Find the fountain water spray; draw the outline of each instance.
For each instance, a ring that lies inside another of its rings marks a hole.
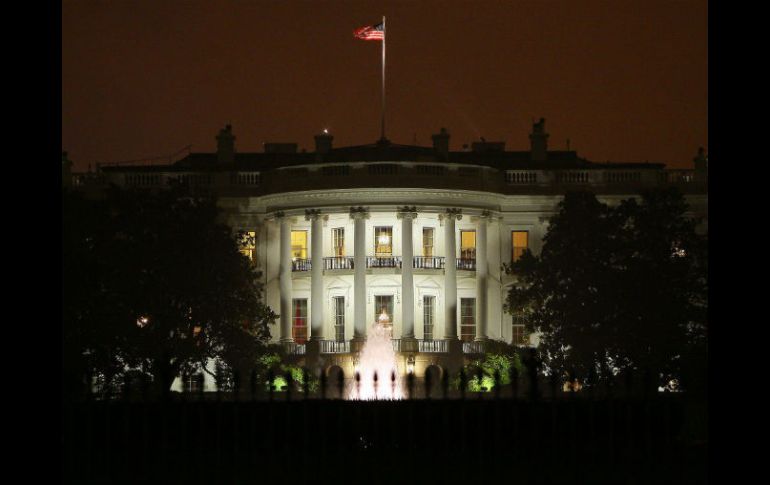
[[[401,400],[404,396],[398,379],[391,378],[398,375],[396,356],[391,339],[392,334],[390,320],[384,310],[376,322],[371,326],[365,343],[361,351],[357,371],[360,376],[360,382],[349,392],[348,399],[369,400]]]

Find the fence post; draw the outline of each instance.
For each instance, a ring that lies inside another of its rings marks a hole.
[[[123,399],[127,401],[129,400],[131,389],[130,379],[130,375],[128,373],[124,373],[123,376]]]
[[[273,402],[274,392],[274,385],[275,375],[273,370],[272,368],[268,370],[268,397],[269,401]]]
[[[432,380],[430,371],[425,373],[424,381],[425,393],[426,399],[430,400],[431,396],[431,390]]]
[[[291,371],[287,371],[285,375],[286,385],[286,402],[291,401],[292,385],[293,387],[294,382],[293,377]]]
[[[501,377],[500,373],[498,369],[495,369],[494,372],[493,376],[494,382],[494,396],[497,401],[500,397]]]
[[[442,388],[443,398],[445,401],[448,397],[449,379],[449,373],[448,369],[445,369],[442,374],[441,382]]]
[[[631,397],[633,393],[633,386],[634,382],[633,369],[628,367],[625,374],[625,378],[626,396]]]
[[[518,399],[519,381],[519,372],[516,367],[512,366],[510,372],[511,376],[512,395],[514,400]]]
[[[203,401],[203,382],[204,384],[203,378],[203,374],[197,374],[199,375],[195,376],[195,380],[198,384],[198,400]]]
[[[337,374],[337,383],[339,399],[344,399],[344,373],[345,372],[341,371]]]
[[[304,399],[306,400],[308,399],[309,389],[309,373],[307,367],[303,367],[303,389]]]
[[[321,399],[325,400],[326,398],[326,394],[327,378],[326,373],[322,370],[321,370],[319,378],[320,383]]]
[[[537,357],[536,351],[534,348],[529,351],[529,358],[527,359],[526,366],[528,374],[529,388],[529,396],[530,400],[535,401],[539,399],[538,377],[539,363]]]
[[[410,400],[413,399],[414,378],[414,374],[410,372],[410,373],[407,374],[407,385],[409,397]]]
[[[250,390],[251,400],[254,401],[256,400],[257,386],[257,374],[256,369],[252,369],[251,373],[250,374]]]
[[[460,369],[459,383],[461,399],[464,400],[465,398],[466,389],[467,385],[467,376],[464,368]]]
[[[146,402],[148,400],[148,396],[149,386],[147,375],[143,372],[142,372],[140,380],[142,399],[142,400]]]
[[[557,392],[559,379],[557,374],[556,372],[552,372],[550,377],[551,397],[554,401],[557,397]]]
[[[239,398],[241,386],[241,382],[240,373],[236,368],[233,372],[233,400],[237,402]]]

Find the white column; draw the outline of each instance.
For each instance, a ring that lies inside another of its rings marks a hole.
[[[457,340],[458,336],[457,327],[457,291],[456,268],[456,246],[455,221],[462,217],[460,209],[448,209],[443,218],[444,226],[445,252],[445,270],[444,297],[445,305],[444,338],[450,340]]]
[[[397,216],[402,222],[402,319],[403,325],[401,339],[414,339],[414,291],[413,268],[413,222],[417,215],[415,207],[405,207],[400,208]]]
[[[323,333],[323,309],[324,305],[323,290],[323,219],[319,210],[306,210],[305,220],[311,220],[311,316],[311,326],[310,330],[311,340],[322,340],[324,336]]]
[[[476,242],[476,335],[475,341],[482,341],[487,339],[487,326],[488,322],[487,307],[488,285],[487,244],[487,221],[490,215],[486,212],[477,219]]]
[[[292,292],[291,227],[290,219],[282,213],[275,215],[280,222],[280,250],[279,273],[280,307],[280,342],[293,342],[292,332],[291,334]]]
[[[364,340],[366,337],[367,322],[366,317],[366,220],[369,216],[368,211],[361,207],[350,209],[350,217],[354,219],[354,340]]]

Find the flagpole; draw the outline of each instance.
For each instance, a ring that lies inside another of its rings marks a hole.
[[[383,30],[382,53],[382,100],[381,135],[381,139],[385,141],[385,77],[386,55],[386,19],[383,15]]]

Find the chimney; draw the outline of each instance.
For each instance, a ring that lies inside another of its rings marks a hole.
[[[328,153],[332,148],[332,142],[334,137],[328,133],[328,130],[324,129],[322,134],[315,135],[315,148],[316,154],[322,155]]]
[[[533,161],[543,161],[547,160],[547,142],[549,135],[545,131],[544,126],[545,120],[544,118],[540,118],[539,122],[533,123],[532,132],[529,136],[531,145],[531,154],[530,159]]]
[[[448,160],[449,146],[449,141],[450,135],[445,128],[441,128],[439,133],[432,135],[433,147],[435,152],[439,159],[444,160],[444,161]]]
[[[216,138],[217,142],[217,159],[218,163],[234,163],[235,146],[234,143],[235,137],[232,133],[232,126],[229,124],[220,131]]]
[[[71,170],[73,162],[68,159],[68,154],[65,150],[62,153],[62,187],[72,187],[72,172]]]

